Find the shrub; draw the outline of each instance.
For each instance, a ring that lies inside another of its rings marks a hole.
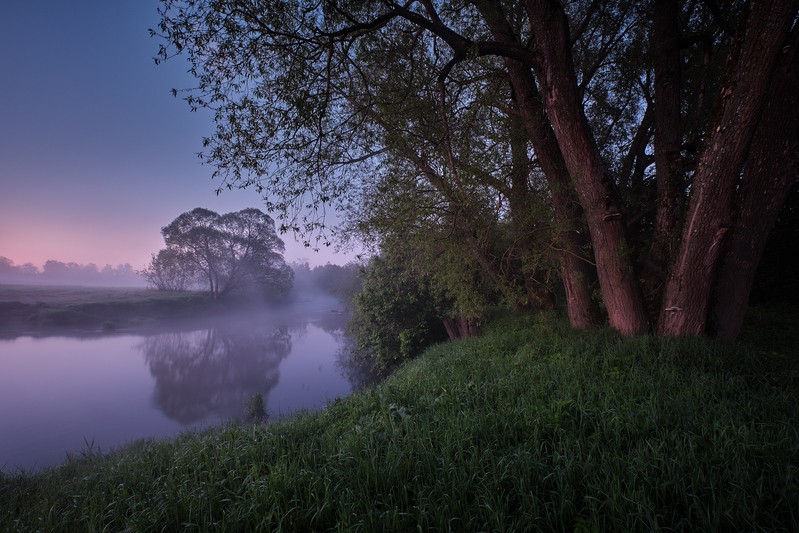
[[[350,328],[355,344],[354,359],[369,362],[378,373],[388,373],[399,364],[416,356],[427,346],[446,339],[446,332],[439,316],[440,303],[424,278],[414,277],[399,266],[377,256],[362,272],[362,291],[356,294]]]

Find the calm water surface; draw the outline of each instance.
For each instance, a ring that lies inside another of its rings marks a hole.
[[[63,462],[67,453],[78,454],[87,450],[88,443],[104,452],[138,438],[172,436],[184,431],[246,417],[246,400],[256,393],[262,393],[271,421],[303,409],[319,409],[331,400],[349,394],[353,388],[336,362],[343,342],[344,317],[329,312],[285,315],[272,313],[150,334],[123,334],[82,338],[61,336],[37,338],[26,336],[0,341],[0,469],[6,472],[33,471]]]

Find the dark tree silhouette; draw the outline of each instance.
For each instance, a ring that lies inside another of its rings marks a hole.
[[[269,216],[254,208],[221,215],[206,209],[198,208],[182,214],[161,230],[167,247],[153,257],[150,265],[142,272],[143,276],[160,289],[177,290],[185,288],[191,283],[205,285],[214,299],[232,293],[260,293],[266,296],[284,295],[292,286],[293,272],[283,259],[284,244],[276,233],[274,221]]]

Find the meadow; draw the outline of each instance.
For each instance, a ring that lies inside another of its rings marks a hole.
[[[157,324],[169,319],[195,317],[209,310],[213,304],[206,295],[198,292],[164,292],[151,289],[135,288],[112,288],[68,286],[0,285],[0,335],[12,336],[21,332],[46,334],[58,330],[75,330],[84,332],[109,331],[125,328],[138,328]]]
[[[24,531],[410,531],[546,531],[799,530],[799,382],[796,313],[753,312],[741,343],[733,345],[695,339],[620,338],[611,331],[576,333],[552,315],[524,316],[499,315],[488,322],[483,337],[435,345],[381,384],[336,401],[322,412],[305,414],[280,423],[230,425],[165,441],[140,441],[106,456],[87,450],[64,465],[35,475],[15,474],[0,478],[0,529]]]

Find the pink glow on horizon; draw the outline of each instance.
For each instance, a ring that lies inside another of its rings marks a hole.
[[[104,224],[101,220],[69,221],[50,221],[35,217],[21,216],[16,224],[9,224],[3,219],[0,228],[0,255],[9,259],[17,266],[29,263],[41,269],[46,261],[55,260],[67,263],[89,264],[93,263],[101,269],[107,264],[115,267],[128,262],[135,270],[145,268],[151,256],[164,246],[160,232],[161,222],[145,221],[133,227]],[[322,248],[318,253],[296,241],[291,233],[281,236],[286,245],[285,258],[287,262],[308,262],[312,267],[329,263],[343,264],[356,259],[355,253],[337,253],[333,247]],[[15,229],[24,227],[24,231]]]
[[[40,268],[48,260],[55,260],[67,263],[89,264],[93,263],[101,268],[107,264],[115,266],[129,262],[135,269],[142,269],[150,259],[149,254],[142,254],[140,250],[150,248],[155,252],[163,245],[159,235],[152,239],[143,239],[141,235],[134,234],[120,235],[104,234],[101,228],[85,228],[63,227],[55,231],[43,228],[28,229],[25,234],[13,235],[9,238],[3,238],[0,254],[12,260],[17,266],[28,262]]]
[[[158,26],[158,0],[123,2],[88,0],[80,3],[46,0],[42,2],[13,2],[5,4],[0,22],[0,57],[5,82],[0,87],[0,255],[19,265],[31,263],[40,269],[47,260],[104,266],[126,264],[141,270],[164,244],[159,230],[180,214],[200,206],[222,214],[250,207],[264,208],[262,198],[252,190],[235,190],[214,194],[220,183],[211,179],[213,168],[201,165],[196,155],[202,148],[202,138],[213,131],[212,115],[203,112],[191,113],[183,101],[172,96],[171,89],[195,86],[196,81],[186,74],[187,64],[179,58],[156,66],[153,61],[159,42],[149,36],[148,29]],[[312,267],[329,262],[343,264],[355,258],[355,253],[341,254],[328,247],[315,254],[288,234],[281,236],[286,245],[286,261],[307,261]]]

